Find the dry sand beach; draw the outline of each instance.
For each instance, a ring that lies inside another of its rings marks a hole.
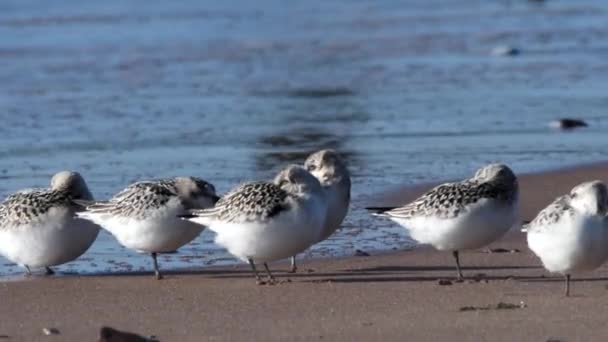
[[[197,269],[190,272],[170,273],[163,281],[155,281],[149,274],[37,277],[0,283],[0,338],[9,341],[95,341],[102,325],[158,337],[161,341],[308,340],[343,341],[362,340],[539,341],[576,341],[603,340],[608,333],[605,302],[608,297],[608,266],[575,279],[572,298],[562,296],[562,278],[548,275],[526,246],[523,233],[513,231],[491,247],[496,252],[472,251],[461,254],[465,275],[469,281],[439,285],[438,278],[451,279],[455,274],[451,255],[426,248],[395,252],[333,259],[302,261],[299,274],[276,273],[285,283],[273,286],[257,286],[247,266]],[[557,195],[567,192],[577,183],[591,179],[608,180],[608,162],[560,170],[521,176],[522,218],[529,219]],[[405,202],[422,189],[407,189],[384,196],[385,203]],[[56,328],[60,334],[45,337],[42,328]]]
[[[571,298],[564,298],[562,278],[545,272],[527,247],[523,233],[514,230],[487,250],[461,253],[466,283],[441,282],[455,276],[453,256],[424,247],[413,248],[403,229],[390,221],[370,216],[362,207],[403,204],[441,180],[464,178],[488,162],[501,161],[521,175],[522,219],[529,220],[558,195],[568,192],[575,184],[592,179],[608,180],[608,163],[586,164],[608,160],[607,118],[608,58],[608,1],[472,1],[385,0],[373,1],[197,1],[58,1],[0,1],[0,198],[22,189],[48,186],[50,174],[67,169],[81,172],[96,199],[106,199],[136,181],[178,176],[197,176],[212,182],[220,194],[245,181],[269,179],[289,163],[302,163],[306,155],[321,148],[334,148],[344,156],[352,175],[351,210],[337,233],[298,256],[299,274],[287,274],[288,260],[272,266],[283,284],[258,287],[248,268],[214,242],[209,229],[176,253],[163,254],[160,263],[168,278],[156,282],[151,273],[151,258],[122,247],[112,235],[103,230],[86,254],[74,261],[55,267],[56,276],[24,278],[21,267],[0,256],[0,341],[96,341],[102,325],[157,338],[161,341],[322,340],[578,341],[603,340],[607,332],[608,266],[574,279]],[[589,125],[566,131],[555,129],[551,123],[560,118],[582,119]],[[581,165],[573,168],[529,174],[566,165]]]

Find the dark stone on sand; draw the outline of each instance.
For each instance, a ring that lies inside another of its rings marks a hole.
[[[354,256],[365,257],[370,256],[370,254],[361,250],[359,250],[357,249],[354,254]]]
[[[495,309],[498,310],[504,310],[517,309],[522,308],[521,304],[516,304],[500,302],[496,305]]]
[[[491,52],[491,55],[499,57],[515,56],[520,54],[521,52],[520,50],[514,47],[508,46],[498,46],[494,48],[493,48]]]
[[[43,334],[48,336],[53,335],[59,335],[60,333],[60,331],[56,328],[51,327],[49,328],[47,327],[42,329]]]
[[[470,284],[479,283],[488,283],[488,281],[487,279],[479,278],[474,278],[466,280],[466,283]]]
[[[347,88],[339,87],[333,87],[323,88],[319,88],[305,88],[295,89],[288,91],[288,95],[292,97],[299,97],[320,98],[342,96],[347,96],[355,94],[353,91]]]
[[[155,337],[147,338],[133,333],[120,331],[109,327],[102,327],[100,330],[99,342],[142,342],[159,341]]]
[[[476,311],[497,310],[509,310],[526,308],[527,307],[525,303],[521,302],[518,304],[500,302],[495,305],[479,306],[464,306],[459,309],[459,311],[463,312],[470,311]]]
[[[568,118],[560,118],[562,119],[555,120],[550,122],[549,125],[551,128],[560,129],[571,129],[579,127],[587,127],[588,125],[586,122],[580,119]]]
[[[488,252],[491,253],[507,253],[509,250],[502,248],[495,248],[493,249],[488,249]]]
[[[445,279],[439,279],[437,282],[438,285],[444,286],[448,286],[453,284],[452,281]]]
[[[521,251],[518,249],[511,249],[499,248],[495,248],[493,249],[489,249],[488,252],[491,253],[518,253]]]

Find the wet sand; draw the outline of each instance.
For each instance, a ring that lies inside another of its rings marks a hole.
[[[607,334],[605,302],[608,297],[608,267],[577,277],[572,288],[573,297],[564,299],[562,278],[547,274],[526,247],[522,233],[512,231],[490,248],[502,248],[508,252],[469,251],[461,254],[465,275],[473,280],[441,286],[437,279],[451,279],[455,273],[451,255],[425,248],[364,256],[300,262],[300,273],[291,276],[277,271],[287,269],[286,263],[275,265],[277,276],[286,283],[272,286],[257,286],[246,266],[198,269],[191,272],[171,273],[162,281],[155,281],[151,274],[41,277],[0,283],[0,337],[9,341],[94,341],[101,326],[106,325],[144,335],[156,335],[161,341],[300,340],[346,341],[379,339],[390,340],[435,340],[550,341],[602,340]],[[608,180],[608,163],[521,176],[523,219],[529,219],[555,196],[568,191],[574,184],[591,179]],[[385,204],[405,201],[423,188],[385,195]],[[45,337],[42,328],[57,328],[61,334]]]

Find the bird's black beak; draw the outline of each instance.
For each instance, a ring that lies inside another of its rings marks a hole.
[[[213,195],[211,198],[212,202],[214,205],[219,201],[221,197],[216,195]]]

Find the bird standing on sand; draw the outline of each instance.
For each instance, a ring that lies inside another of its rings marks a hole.
[[[458,279],[462,280],[459,258],[459,251],[463,250],[480,248],[496,240],[506,233],[518,221],[518,183],[515,175],[510,168],[502,164],[491,164],[478,170],[473,178],[454,183],[447,183],[437,186],[405,206],[394,208],[367,208],[379,211],[373,215],[387,217],[396,222],[408,230],[412,238],[421,243],[431,245],[439,250],[452,251],[457,267]]]
[[[523,231],[527,232],[528,247],[540,258],[544,266],[549,272],[560,273],[565,276],[565,295],[570,296],[570,280],[571,274],[595,269],[602,265],[608,258],[608,192],[605,184],[599,181],[592,181],[583,183],[573,188],[569,194],[559,197],[552,203],[540,212],[534,220],[529,223]]]
[[[74,260],[87,251],[97,237],[100,226],[85,220],[74,218],[75,212],[82,209],[71,201],[75,199],[90,200],[94,199],[80,173],[70,171],[63,171],[54,175],[51,180],[51,187],[47,189],[30,189],[17,192],[9,196],[0,206],[0,254],[4,256],[9,260],[25,267],[29,276],[31,267],[45,267],[48,274],[53,274],[50,266],[59,265]]]
[[[195,223],[182,220],[176,216],[186,214],[189,209],[212,207],[219,198],[216,193],[213,185],[199,178],[193,177],[174,177],[176,178],[137,182],[127,187],[107,201],[90,202],[86,201],[78,201],[86,207],[86,211],[77,213],[79,217],[95,222],[111,233],[123,246],[142,252],[151,253],[153,260],[156,279],[162,279],[157,260],[157,253],[174,251],[196,238],[202,231],[204,227]]]
[[[318,179],[324,190],[328,205],[325,223],[320,236],[316,242],[320,242],[330,237],[339,227],[347,214],[350,201],[350,195],[351,185],[350,174],[345,164],[335,150],[327,149],[312,153],[306,160],[304,164],[305,169]],[[296,257],[292,255],[291,262],[291,273],[296,272],[297,268],[296,263]]]
[[[268,283],[275,282],[266,262],[287,258],[303,251],[317,241],[325,223],[326,203],[324,192],[318,180],[301,166],[291,165],[279,173],[274,182],[250,182],[237,187],[221,198],[213,208],[191,211],[190,215],[185,218],[208,227],[217,233],[215,242],[224,247],[237,258],[249,263],[259,284],[264,284],[256,270],[256,263],[263,263],[268,276]]]

